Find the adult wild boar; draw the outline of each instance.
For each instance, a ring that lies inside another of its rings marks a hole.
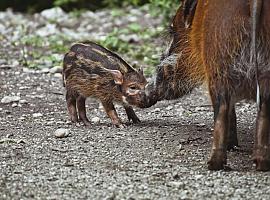
[[[189,92],[195,87],[203,82],[207,83],[214,110],[214,126],[212,150],[210,158],[208,162],[208,168],[212,170],[218,170],[223,169],[227,159],[226,150],[232,146],[237,145],[235,103],[240,100],[245,99],[251,99],[256,100],[258,107],[255,142],[253,159],[256,164],[256,169],[260,171],[266,171],[270,169],[270,149],[269,145],[270,123],[270,11],[270,0],[187,0],[176,14],[170,27],[172,35],[172,39],[169,47],[157,71],[157,75],[155,91],[158,97],[157,100],[178,98]],[[172,74],[169,76],[165,75],[168,72]],[[169,81],[165,79],[169,77]]]

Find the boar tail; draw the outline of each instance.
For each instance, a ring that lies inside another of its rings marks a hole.
[[[250,4],[251,22],[251,50],[250,48],[251,53],[250,58],[251,64],[253,64],[254,68],[256,71],[256,78],[257,92],[256,97],[257,107],[259,110],[260,100],[260,90],[258,72],[258,64],[257,55],[256,42],[258,37],[259,27],[259,20],[260,18],[263,1],[264,0],[250,0]]]

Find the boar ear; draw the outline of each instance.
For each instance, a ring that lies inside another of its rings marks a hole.
[[[115,84],[120,85],[123,83],[123,77],[122,73],[118,70],[109,70],[113,77]]]

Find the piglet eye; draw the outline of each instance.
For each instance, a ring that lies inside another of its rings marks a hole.
[[[136,90],[138,88],[135,86],[130,86],[129,88],[133,90]]]

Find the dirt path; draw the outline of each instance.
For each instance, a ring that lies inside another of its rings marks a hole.
[[[255,172],[251,160],[251,152],[255,120],[255,107],[245,103],[237,105],[238,115],[238,126],[241,149],[236,152],[230,152],[228,156],[228,163],[234,170],[227,172],[211,172],[206,169],[206,162],[210,151],[212,122],[213,115],[208,98],[203,89],[198,89],[188,96],[180,100],[167,102],[161,102],[151,108],[143,110],[136,109],[136,112],[143,122],[138,125],[130,125],[124,129],[111,128],[110,122],[103,111],[99,109],[99,103],[93,100],[88,102],[88,115],[90,119],[96,117],[100,119],[99,123],[93,124],[91,128],[70,124],[68,120],[61,81],[59,74],[47,74],[36,72],[30,72],[19,67],[10,69],[1,69],[0,99],[10,95],[20,97],[20,103],[0,104],[0,199],[270,199],[270,184],[269,173],[261,173]],[[54,131],[59,128],[67,128],[71,132],[69,136],[61,139],[54,136]],[[122,108],[118,108],[121,117],[127,121]]]

